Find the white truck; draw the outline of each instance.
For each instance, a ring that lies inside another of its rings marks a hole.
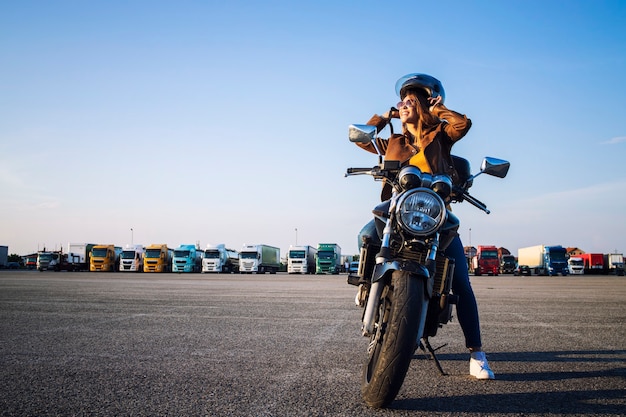
[[[224,244],[212,245],[208,244],[205,250],[202,265],[202,273],[235,273],[239,272],[239,253],[235,250],[227,248]]]
[[[290,246],[287,259],[287,272],[290,274],[313,274],[316,270],[316,259],[317,249],[311,246],[306,245],[304,246]]]
[[[267,272],[274,274],[280,269],[280,249],[269,245],[260,244],[258,245],[244,245],[240,252],[239,265],[239,273],[252,273],[263,274]]]
[[[143,268],[145,249],[144,245],[127,245],[122,251],[120,258],[120,263],[119,270],[123,272],[142,272]]]
[[[528,247],[518,249],[518,265],[524,265],[528,266],[533,274],[538,275],[545,275],[554,276],[560,273],[564,276],[569,274],[567,259],[567,253],[565,248],[559,245],[552,246],[540,245]]]
[[[83,271],[89,271],[90,267],[90,257],[92,248],[97,245],[93,243],[75,243],[69,242],[67,248],[67,253],[71,255],[70,258],[78,257],[78,265],[76,270]]]
[[[604,264],[608,274],[620,276],[624,276],[625,272],[624,271],[624,257],[622,253],[611,253],[603,255],[605,259]]]
[[[573,275],[580,275],[584,274],[584,263],[582,258],[580,257],[573,256],[568,259],[568,265],[569,273]]]

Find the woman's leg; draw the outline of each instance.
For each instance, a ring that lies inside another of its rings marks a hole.
[[[482,345],[478,310],[476,300],[469,279],[469,275],[465,253],[460,238],[457,236],[445,251],[446,255],[455,259],[455,267],[452,288],[452,292],[459,297],[456,308],[458,320],[465,337],[466,347],[472,350],[480,350]]]

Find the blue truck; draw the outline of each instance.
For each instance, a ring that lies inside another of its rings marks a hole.
[[[195,245],[187,244],[183,244],[174,250],[172,261],[172,272],[185,273],[191,273],[200,272],[202,268],[202,257],[203,251],[199,250]]]
[[[532,274],[539,275],[547,275],[554,276],[560,274],[564,276],[569,274],[567,249],[559,245],[552,246],[538,245],[535,246],[518,249],[518,264],[528,266]]]

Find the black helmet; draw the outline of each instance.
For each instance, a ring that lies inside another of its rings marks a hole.
[[[445,91],[440,81],[430,75],[419,73],[411,73],[402,77],[397,81],[395,87],[396,93],[402,100],[408,90],[419,88],[425,90],[429,97],[435,98],[441,95],[441,103],[444,103],[445,99]]]

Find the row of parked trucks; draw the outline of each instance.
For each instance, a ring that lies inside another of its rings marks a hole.
[[[499,254],[498,247],[485,245],[477,247],[476,252],[469,261],[469,272],[475,275],[493,275],[513,273],[517,265],[524,265],[528,267],[531,274],[538,275],[599,274],[605,274],[624,275],[624,255],[619,253],[608,254],[588,253],[569,256],[565,247],[558,245],[553,246],[539,245],[518,249],[518,255],[517,260],[512,254]]]
[[[123,248],[110,244],[102,245],[86,243],[69,243],[67,252],[43,250],[37,253],[36,266],[37,270],[110,272],[117,271],[129,272],[224,273],[277,273],[281,266],[280,249],[266,244],[246,245],[239,251],[228,248],[223,244],[209,245],[203,250],[192,244],[183,244],[174,249],[169,248],[166,244],[153,244],[146,247],[142,245],[128,245]],[[341,270],[341,248],[336,244],[321,243],[317,248],[310,246],[291,246],[287,260],[288,273],[313,274],[338,274]]]

